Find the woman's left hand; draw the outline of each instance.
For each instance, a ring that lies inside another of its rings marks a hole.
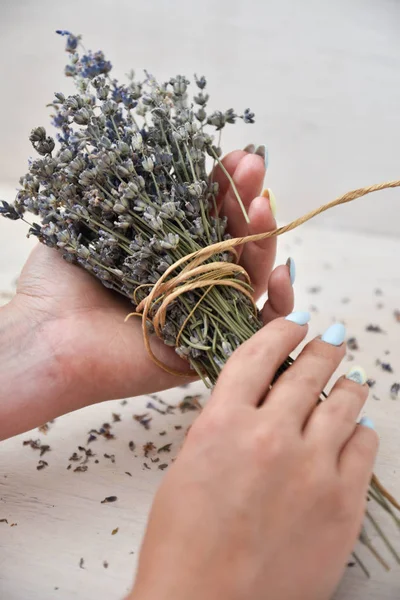
[[[57,251],[38,244],[28,260],[19,279],[16,297],[0,311],[0,439],[28,430],[60,415],[99,401],[138,395],[153,392],[180,384],[182,380],[165,372],[152,362],[144,347],[140,320],[131,319],[128,324],[123,321],[133,307],[128,301],[113,294],[85,271],[64,261]],[[236,199],[225,175],[218,167],[213,177],[220,183],[219,210],[229,219],[229,231],[233,237],[272,230],[276,225],[268,199],[260,196],[265,173],[264,161],[260,156],[243,151],[235,151],[225,157],[224,165],[233,178],[250,216],[250,226],[246,224]],[[290,312],[293,306],[293,291],[288,267],[283,265],[272,271],[276,252],[276,238],[267,241],[247,244],[240,251],[240,261],[253,280],[257,298],[268,288],[269,297],[264,310],[265,321]],[[182,371],[188,368],[175,352],[157,339],[153,339],[155,353],[165,363]]]

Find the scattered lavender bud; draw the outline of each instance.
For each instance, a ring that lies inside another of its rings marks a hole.
[[[395,383],[391,386],[390,391],[391,398],[394,400],[397,400],[399,396],[400,390],[400,383]]]

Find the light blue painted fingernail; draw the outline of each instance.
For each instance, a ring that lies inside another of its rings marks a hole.
[[[296,311],[286,316],[286,319],[299,325],[303,325],[307,324],[310,320],[311,318],[311,314],[307,311]]]
[[[346,375],[346,379],[348,379],[357,383],[361,385],[365,384],[367,380],[367,376],[366,372],[362,367],[358,366],[353,366],[348,372]]]
[[[294,284],[296,277],[296,266],[293,258],[289,257],[287,260],[286,265],[288,266],[290,277],[290,281],[292,285]]]
[[[335,323],[326,330],[321,337],[322,341],[335,346],[340,346],[344,341],[346,333],[344,325],[340,323]]]
[[[363,426],[367,427],[374,430],[375,428],[375,426],[372,420],[369,418],[365,416],[360,419],[359,424]]]

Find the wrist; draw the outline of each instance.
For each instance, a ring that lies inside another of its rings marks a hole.
[[[16,435],[40,425],[71,409],[67,407],[63,410],[60,405],[59,400],[63,387],[62,374],[58,368],[45,334],[43,325],[15,299],[11,302],[0,308],[0,440]]]

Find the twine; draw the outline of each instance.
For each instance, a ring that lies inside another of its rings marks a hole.
[[[214,255],[229,251],[237,261],[236,247],[249,242],[254,242],[278,236],[296,228],[320,214],[338,205],[347,203],[374,192],[390,188],[400,187],[400,179],[353,190],[285,225],[268,232],[230,239],[206,247],[185,256],[169,267],[152,288],[149,294],[137,305],[136,311],[127,315],[126,320],[133,316],[140,316],[142,320],[142,328],[145,347],[152,360],[161,368],[172,375],[188,377],[188,373],[175,370],[169,367],[157,358],[151,348],[149,331],[146,323],[151,323],[157,336],[162,339],[162,329],[165,324],[168,306],[181,295],[193,290],[205,288],[205,292],[187,317],[178,334],[176,344],[177,345],[186,324],[205,296],[215,286],[227,286],[238,290],[250,300],[257,314],[257,308],[253,298],[250,278],[244,268],[234,262],[230,263],[218,261],[202,264]],[[187,263],[179,274],[166,281],[169,276],[179,267]],[[235,279],[238,275],[242,279]]]

